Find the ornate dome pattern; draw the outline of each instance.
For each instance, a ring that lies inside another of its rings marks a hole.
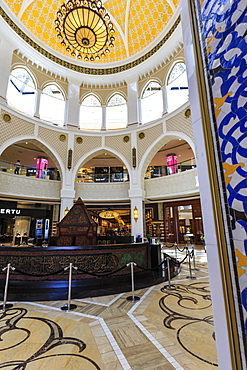
[[[107,1],[103,1],[103,5],[109,14],[115,30],[114,37],[115,37],[114,46],[107,55],[98,62],[94,60],[93,63],[103,63],[103,64],[127,60],[136,56],[139,57],[147,51],[147,47],[152,46],[164,32],[178,6],[178,0],[164,0],[159,2],[152,0],[111,0]],[[76,59],[76,56],[71,56],[71,53],[66,50],[66,48],[61,46],[60,42],[56,36],[55,25],[56,14],[63,2],[60,0],[17,0],[14,2],[11,0],[5,0],[5,3],[23,25],[41,42],[43,47],[47,46],[59,53],[61,58],[64,56],[70,57],[72,62]]]

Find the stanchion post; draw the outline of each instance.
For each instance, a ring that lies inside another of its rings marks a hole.
[[[175,257],[177,260],[177,243],[176,242],[174,243],[175,249]]]
[[[72,269],[73,269],[77,270],[78,268],[73,266],[71,262],[70,265],[64,268],[65,271],[69,269],[69,275],[68,292],[68,304],[62,306],[61,309],[62,310],[70,311],[71,309],[75,309],[77,306],[75,304],[71,304],[71,294],[72,276]]]
[[[193,255],[193,263],[194,267],[193,270],[195,271],[199,271],[198,267],[197,269],[196,267],[195,254],[195,250],[194,245],[192,245]]]
[[[168,255],[166,258],[167,263],[167,267],[168,273],[167,272],[168,280],[168,285],[165,285],[164,288],[167,289],[171,290],[175,290],[177,288],[173,285],[171,285],[170,280],[171,280],[170,273],[170,261],[171,259]]]
[[[4,311],[3,312],[7,309],[5,308],[10,308],[14,305],[12,304],[8,304],[6,303],[7,299],[8,286],[9,280],[10,269],[14,271],[16,269],[9,264],[11,263],[8,263],[6,267],[1,270],[3,271],[7,270],[6,275],[5,287],[4,292],[4,296],[3,303],[4,304],[0,305],[0,311]]]
[[[196,277],[194,276],[192,276],[191,262],[190,259],[190,252],[188,252],[189,262],[189,271],[190,275],[185,278],[190,279],[196,279]]]
[[[187,258],[185,259],[188,260],[189,257],[190,259],[189,254],[189,249],[187,245],[186,244],[185,249]],[[188,262],[189,264],[189,261]],[[187,262],[187,261],[186,261],[186,262]]]
[[[134,295],[134,266],[136,266],[136,263],[132,262],[131,262],[126,265],[127,267],[130,266],[131,272],[131,280],[132,292],[132,296],[127,297],[126,299],[129,301],[134,302],[140,300],[140,297]]]

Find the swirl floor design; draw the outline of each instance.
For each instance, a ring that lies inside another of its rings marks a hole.
[[[196,246],[196,263],[198,270],[192,272],[198,280],[187,279],[189,272],[188,264],[183,264],[179,275],[172,279],[172,284],[177,286],[177,290],[171,292],[163,289],[164,283],[140,290],[135,290],[135,295],[140,297],[140,301],[132,302],[127,300],[131,292],[99,297],[91,297],[79,299],[72,299],[71,303],[76,305],[75,309],[68,312],[60,309],[67,301],[25,302],[13,302],[13,307],[0,314],[0,369],[9,370],[139,370],[212,370],[217,367],[216,348],[212,316],[212,310],[208,283],[207,260],[206,254],[201,246]],[[169,255],[174,256],[174,250],[165,250]],[[178,253],[179,259],[183,259],[185,253]]]
[[[211,307],[211,298],[208,283],[202,282],[197,282],[187,285],[181,284],[175,285],[176,290],[168,290],[165,286],[160,290],[166,295],[159,300],[159,305],[163,312],[167,315],[164,319],[164,325],[167,329],[176,330],[177,341],[182,347],[185,350],[193,356],[204,362],[208,363],[214,366],[218,366],[216,362],[209,360],[206,352],[200,348],[204,348],[205,340],[210,340],[215,341],[214,329],[213,324],[213,319],[212,315],[208,315],[204,316],[204,311]],[[191,332],[193,335],[190,341],[187,340]],[[175,321],[179,323],[176,327]]]
[[[34,369],[33,363],[38,361],[42,363],[49,364],[50,360],[54,357],[56,357],[56,363],[59,363],[58,358],[61,357],[71,358],[76,357],[77,362],[81,364],[81,368],[94,369],[100,370],[100,367],[92,360],[81,354],[87,346],[82,340],[76,338],[64,336],[62,329],[57,323],[49,319],[29,316],[27,309],[21,308],[10,308],[0,315],[0,340],[1,344],[0,351],[0,358],[3,358],[3,353],[23,346],[22,352],[26,358],[25,360],[16,359],[8,361],[0,362],[0,369],[10,369],[23,370],[27,368]],[[29,322],[28,326],[36,326],[33,322],[38,321],[47,327],[42,330],[47,331],[45,342],[37,345],[36,349],[32,342],[31,351],[27,351],[28,342],[33,334],[31,330],[26,328],[25,321]],[[71,345],[76,346],[79,353],[67,353],[63,345]],[[63,347],[63,352],[60,353],[51,351],[57,347]]]

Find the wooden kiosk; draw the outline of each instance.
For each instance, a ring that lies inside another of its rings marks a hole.
[[[61,221],[57,224],[57,246],[84,246],[97,245],[97,225],[92,219],[86,208],[86,207],[80,196],[77,201]]]

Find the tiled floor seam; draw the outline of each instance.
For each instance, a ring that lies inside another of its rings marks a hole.
[[[154,337],[135,317],[132,313],[127,313],[128,315],[136,325],[142,332],[151,342],[160,352],[166,359],[169,363],[177,369],[180,368],[178,369],[184,370],[184,369],[169,353]]]

